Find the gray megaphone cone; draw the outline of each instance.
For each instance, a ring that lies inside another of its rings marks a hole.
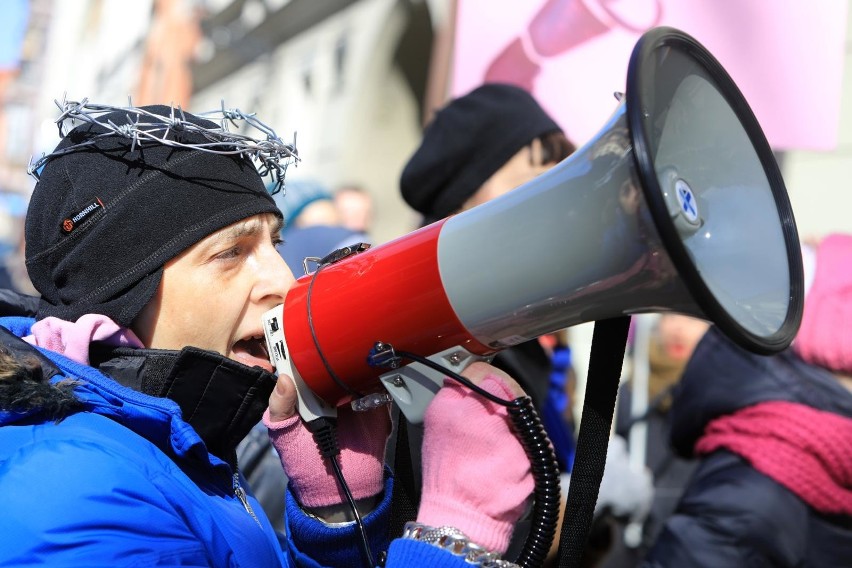
[[[786,189],[771,150],[745,99],[719,63],[693,38],[672,28],[658,28],[643,35],[633,51],[628,70],[626,95],[596,137],[545,174],[496,199],[369,250],[341,259],[299,279],[287,296],[284,309],[270,312],[283,339],[270,347],[286,359],[288,373],[310,378],[306,386],[333,407],[378,387],[379,376],[411,420],[417,422],[428,400],[417,393],[441,388],[441,373],[393,371],[372,367],[367,358],[376,342],[460,367],[472,357],[486,357],[502,349],[572,325],[643,312],[677,312],[709,319],[743,348],[769,354],[788,347],[798,329],[803,307],[802,261],[795,224]]]

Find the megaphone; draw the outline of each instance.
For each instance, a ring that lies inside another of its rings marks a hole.
[[[743,348],[766,355],[787,348],[799,327],[803,306],[803,270],[795,222],[781,174],[761,128],[740,91],[716,59],[691,36],[671,28],[655,28],[641,37],[630,57],[625,93],[610,119],[593,139],[546,173],[503,196],[362,252],[342,251],[311,274],[299,278],[286,296],[285,303],[263,316],[271,357],[279,371],[295,377],[304,418],[332,414],[337,406],[386,388],[411,423],[421,422],[425,406],[444,381],[442,374],[417,362],[390,369],[375,364],[377,351],[414,353],[454,369],[539,336],[581,323],[646,312],[676,312],[709,320]]]

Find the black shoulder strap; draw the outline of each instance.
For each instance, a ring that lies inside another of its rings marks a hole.
[[[408,431],[408,423],[404,415],[399,411],[397,425],[397,433],[394,458],[394,475],[389,532],[391,538],[401,537],[406,522],[415,520],[419,504],[419,495],[417,488]]]
[[[558,567],[579,568],[586,547],[605,464],[616,398],[623,362],[630,320],[629,315],[595,322],[581,422],[578,434],[574,465],[572,470],[565,513],[560,533]]]

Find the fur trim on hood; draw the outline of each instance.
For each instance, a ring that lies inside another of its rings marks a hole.
[[[62,373],[30,346],[3,329],[0,345],[0,411],[26,415],[37,413],[57,422],[72,413],[81,410],[83,405],[73,392],[76,381],[67,378],[52,383],[51,378]]]

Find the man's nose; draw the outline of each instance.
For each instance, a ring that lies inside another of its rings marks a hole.
[[[295,281],[293,274],[282,257],[274,247],[270,246],[265,250],[260,267],[261,288],[266,294],[271,295],[279,296],[282,302],[288,291]]]

